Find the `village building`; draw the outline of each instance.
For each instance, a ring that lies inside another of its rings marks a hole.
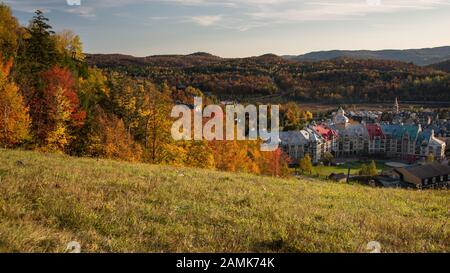
[[[326,150],[327,145],[321,135],[320,135],[313,130],[309,128],[303,130],[295,131],[280,132],[279,136],[282,150],[290,157],[292,161],[296,163],[302,158],[308,154],[310,156],[313,163],[316,164],[320,162]]]
[[[439,139],[436,135],[433,126],[428,126],[425,130],[420,123],[405,124],[401,123],[403,116],[399,109],[398,100],[396,100],[393,111],[398,119],[399,123],[384,123],[386,124],[359,122],[355,121],[348,118],[343,108],[339,108],[330,121],[325,123],[320,124],[312,123],[308,128],[299,131],[283,132],[280,133],[280,139],[283,150],[294,160],[302,159],[307,153],[311,156],[312,162],[316,164],[320,162],[326,153],[331,153],[337,158],[349,158],[365,156],[382,156],[388,158],[395,158],[412,163],[421,160],[425,160],[431,153],[437,161],[445,160],[445,154],[446,146],[445,139]]]
[[[427,188],[444,187],[448,187],[449,180],[450,174],[450,166],[444,165],[437,163],[432,163],[430,164],[415,166],[400,168],[395,169],[395,172],[399,174],[401,181],[405,182],[411,186],[418,188]]]
[[[378,124],[366,124],[366,128],[368,133],[369,140],[368,138],[368,154],[373,155],[381,155],[385,153],[386,149],[386,138],[380,125]]]
[[[337,143],[334,148],[334,153],[336,157],[349,157],[356,156],[368,153],[368,148],[369,142],[367,129],[364,124],[358,123],[350,123],[349,117],[346,117],[345,112],[341,107],[336,114],[333,119],[333,123],[329,125],[332,129],[336,131],[338,136]]]
[[[415,149],[416,145],[416,140],[421,130],[420,126],[412,125],[385,124],[384,124],[381,127],[386,140],[385,148],[385,152],[387,156],[392,158],[396,158],[408,161],[413,162],[418,159],[416,155],[416,151]]]
[[[315,124],[310,128],[315,132],[321,136],[323,140],[323,152],[321,153],[321,157],[323,157],[325,153],[332,153],[336,148],[338,137],[338,135],[336,131],[323,124]]]
[[[432,153],[436,160],[441,160],[445,158],[445,150],[446,146],[445,142],[435,137],[434,130],[422,130],[421,125],[382,125],[382,130],[386,137],[386,153],[388,157],[397,158],[411,162],[426,158]]]

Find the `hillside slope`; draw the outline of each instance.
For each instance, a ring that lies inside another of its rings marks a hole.
[[[370,60],[347,58],[339,58],[328,61],[312,62],[302,62],[290,61],[272,54],[247,58],[225,59],[210,55],[206,53],[198,53],[189,55],[154,56],[139,58],[122,55],[88,55],[86,59],[89,65],[104,69],[105,72],[115,71],[137,80],[147,80],[157,84],[165,83],[173,87],[192,86],[207,94],[213,95],[222,100],[237,100],[242,102],[261,103],[273,103],[293,101],[302,102],[338,103],[385,102],[391,103],[397,97],[402,101],[450,101],[449,82],[450,74],[441,71],[437,71],[430,67],[424,67],[402,62],[381,60]]]
[[[375,189],[363,186],[329,183],[311,180],[307,181],[289,180],[184,168],[127,163],[0,149],[0,252],[63,252],[68,242],[75,240],[81,243],[83,252],[259,252],[263,251],[276,252],[364,252],[368,241],[376,240],[381,243],[384,251],[392,252],[421,251],[450,251],[449,241],[448,210],[450,206],[449,191],[416,191]]]
[[[446,72],[449,73],[450,73],[450,60],[449,60],[442,62],[431,65],[429,66],[437,70],[441,70]]]

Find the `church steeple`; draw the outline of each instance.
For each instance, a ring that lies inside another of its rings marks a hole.
[[[400,110],[399,112],[399,106],[398,99],[396,96],[394,107],[394,112],[395,114],[399,114]]]

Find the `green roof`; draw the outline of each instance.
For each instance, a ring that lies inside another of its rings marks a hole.
[[[410,140],[415,140],[419,132],[419,126],[415,125],[394,125],[388,124],[390,125],[381,125],[384,134],[386,135],[390,135],[394,138],[402,139],[405,134],[407,134],[408,135]]]

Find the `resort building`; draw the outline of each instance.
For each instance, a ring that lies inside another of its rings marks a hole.
[[[420,124],[386,124],[359,122],[349,119],[346,115],[344,109],[340,108],[330,122],[318,125],[313,123],[306,129],[298,131],[280,132],[281,147],[291,158],[297,162],[307,154],[311,156],[313,163],[319,163],[326,153],[332,153],[336,158],[347,157],[375,156],[398,159],[409,162],[413,162],[427,158],[431,153],[437,161],[445,160],[445,153],[446,143],[442,140],[436,137],[434,129],[429,128],[424,130]],[[394,107],[395,114],[399,113],[398,100]]]
[[[328,145],[322,136],[317,133],[313,130],[309,128],[297,131],[280,132],[280,137],[281,147],[284,152],[288,155],[295,164],[302,158],[307,154],[311,157],[313,163],[315,164],[319,163],[327,149]]]

